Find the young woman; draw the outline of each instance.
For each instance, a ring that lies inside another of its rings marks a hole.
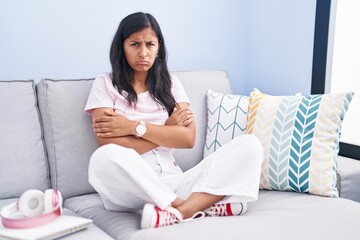
[[[158,23],[152,15],[145,13],[134,13],[124,18],[121,22],[111,45],[110,56],[113,73],[99,75],[94,82],[85,109],[93,117],[93,126],[99,146],[90,159],[89,172],[89,182],[100,195],[106,209],[117,211],[137,211],[142,209],[141,228],[153,228],[188,221],[205,216],[223,216],[244,214],[247,210],[247,202],[257,200],[262,154],[262,146],[255,137],[247,135],[236,138],[202,161],[195,167],[185,172],[180,169],[172,154],[172,148],[192,148],[195,142],[195,123],[192,111],[189,108],[189,100],[180,81],[174,76],[169,74],[167,67],[165,43]]]

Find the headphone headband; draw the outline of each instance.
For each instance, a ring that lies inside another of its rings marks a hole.
[[[10,213],[13,212],[10,208],[11,207],[10,205],[3,208],[1,212],[2,225],[7,228],[18,229],[28,228],[35,227],[42,225],[43,225],[54,220],[61,215],[61,208],[59,203],[58,206],[52,211],[48,213],[40,215],[35,217],[25,218],[13,218],[9,217]]]
[[[53,197],[54,208],[50,212],[46,213],[33,217],[24,217],[19,214],[14,214],[15,210],[17,207],[18,202],[14,202],[4,207],[1,211],[0,216],[1,214],[2,225],[7,228],[17,229],[21,229],[35,227],[48,223],[54,220],[60,216],[62,212],[61,192],[54,190],[53,193],[54,199]]]

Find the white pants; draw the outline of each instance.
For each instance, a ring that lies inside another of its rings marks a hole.
[[[248,202],[257,200],[258,195],[263,149],[257,138],[251,135],[243,135],[236,138],[202,160],[199,164],[185,172],[181,171],[170,153],[165,154],[156,150],[140,155],[134,150],[114,144],[107,144],[97,149],[91,157],[89,167],[89,182],[100,195],[106,209],[117,211],[132,211],[141,210],[145,203],[152,203],[165,210],[177,197],[185,199],[193,192],[204,192],[216,195],[223,195],[227,196],[220,202]]]

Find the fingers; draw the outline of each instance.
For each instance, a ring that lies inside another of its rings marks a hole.
[[[192,110],[186,109],[182,109],[177,116],[179,125],[186,126],[187,126],[192,122],[194,121],[194,116],[192,112],[190,111]]]
[[[193,122],[194,118],[192,117],[189,118],[183,122],[183,126],[187,127],[187,126]]]
[[[111,128],[111,123],[109,122],[102,122],[98,123],[94,123],[93,126],[94,129],[101,128]]]
[[[191,117],[193,117],[193,114],[191,110],[187,109],[184,109],[179,112],[177,117],[182,121],[183,121]]]
[[[120,116],[120,115],[115,112],[111,110],[105,110],[105,112],[104,113],[108,116],[103,116],[95,118],[93,121],[94,123],[103,122],[107,122],[112,120],[113,118],[111,117]]]
[[[186,108],[182,109],[178,109],[175,111],[174,109],[174,113],[177,115],[187,113],[192,113],[192,112],[189,108]]]
[[[95,131],[96,136],[101,137],[112,137],[113,135],[112,129],[111,128],[103,127],[95,126],[94,124],[93,129],[94,133]]]
[[[93,124],[93,129],[96,135],[102,137],[111,137],[112,135],[112,130],[109,123],[105,122],[100,122],[102,123],[97,123]]]
[[[93,126],[93,129],[95,133],[99,136],[99,134],[107,134],[112,132],[112,129],[110,128],[105,127]]]
[[[109,116],[117,116],[118,114],[113,110],[105,110],[105,114]]]
[[[113,134],[110,132],[106,133],[97,133],[95,134],[99,137],[105,138],[109,138],[113,137]]]
[[[186,127],[194,121],[194,116],[192,111],[188,108],[180,108],[175,107],[173,113],[169,117],[166,122],[165,125],[175,125],[184,126]]]
[[[112,117],[108,116],[103,116],[95,118],[94,117],[93,123],[95,123],[108,122],[112,120]]]
[[[94,132],[97,133],[105,133],[112,132],[111,128],[94,128]]]

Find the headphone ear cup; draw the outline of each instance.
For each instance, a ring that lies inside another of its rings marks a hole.
[[[60,210],[62,214],[63,208],[63,197],[60,191],[58,190],[56,190],[58,198],[59,206],[60,204]]]
[[[44,209],[44,193],[38,190],[28,190],[21,195],[17,203],[17,207],[20,212],[26,217],[34,217],[39,215],[43,213]]]
[[[47,189],[44,194],[44,213],[48,213],[53,211],[59,204],[60,207],[61,212],[62,210],[62,203],[63,199],[60,191],[51,189]]]
[[[48,213],[52,211],[56,206],[57,205],[55,201],[54,200],[54,194],[57,194],[55,190],[51,189],[47,189],[44,194],[44,213]]]

